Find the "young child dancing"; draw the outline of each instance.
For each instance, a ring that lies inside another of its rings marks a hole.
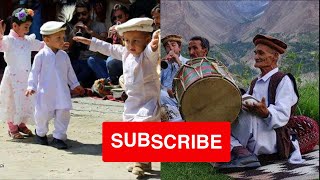
[[[39,144],[44,145],[48,145],[47,134],[49,130],[48,127],[48,123],[50,119],[54,118],[54,125],[55,129],[53,132],[53,139],[51,145],[59,149],[68,149],[68,145],[64,142],[67,138],[66,133],[70,119],[70,110],[72,106],[70,91],[68,85],[78,94],[83,94],[84,90],[80,85],[75,74],[68,56],[66,52],[62,50],[64,43],[65,32],[66,28],[64,22],[50,21],[40,27],[40,32],[43,36],[44,41],[46,45],[43,49],[39,51],[35,57],[28,81],[28,87],[26,92],[26,96],[36,93],[35,117],[36,127],[35,133],[36,135],[35,141]]]
[[[32,122],[34,109],[31,97],[25,97],[24,93],[27,86],[27,81],[31,66],[31,51],[39,51],[44,45],[44,43],[36,39],[34,34],[28,36],[27,34],[32,23],[33,18],[32,17],[34,13],[31,9],[19,8],[12,12],[12,28],[8,35],[4,36],[5,26],[3,20],[0,20],[0,51],[4,53],[4,58],[7,64],[0,87],[0,120],[3,120],[7,122],[9,128],[8,133],[14,139],[22,139],[25,137],[20,132],[29,136],[33,136],[32,132],[26,125],[27,122]]]
[[[125,91],[128,96],[125,102],[124,107],[123,120],[127,122],[160,122],[160,110],[159,106],[160,86],[159,77],[156,70],[157,66],[157,62],[159,55],[158,49],[159,35],[159,31],[155,32],[151,38],[153,20],[149,18],[135,18],[115,27],[120,36],[123,36],[123,40],[125,44],[125,47],[120,45],[115,45],[93,38],[91,40],[83,37],[74,37],[74,40],[85,44],[90,45],[90,50],[99,52],[123,61],[123,71],[125,82],[124,81]],[[128,168],[129,171],[136,175],[144,175],[144,171],[151,170],[151,163],[138,162]]]

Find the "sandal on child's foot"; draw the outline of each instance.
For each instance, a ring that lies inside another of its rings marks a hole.
[[[28,135],[30,137],[34,136],[34,135],[30,129],[29,130],[26,126],[24,127],[20,128],[22,127],[18,127],[19,132],[21,132]]]
[[[150,171],[151,169],[151,163],[146,164],[142,163],[139,163],[138,166],[139,166],[145,171]],[[128,171],[128,172],[132,172],[133,169],[135,165],[135,163],[134,163],[132,164],[131,164],[126,167]]]
[[[24,139],[24,136],[17,131],[18,132],[12,132],[8,131],[9,136],[13,138],[14,139]]]
[[[133,166],[132,172],[134,175],[143,176],[144,176],[145,171],[150,171],[151,169],[151,163],[146,163],[148,164],[142,163],[136,163],[138,162],[134,163],[134,168]]]

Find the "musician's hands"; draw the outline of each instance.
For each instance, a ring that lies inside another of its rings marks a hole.
[[[151,43],[151,48],[153,52],[157,51],[158,50],[159,38],[160,30],[158,30],[154,32],[152,36],[152,39],[150,43]]]
[[[258,116],[263,118],[267,118],[269,115],[269,109],[268,111],[266,104],[264,96],[260,102],[258,102],[251,104],[247,104],[249,103],[243,104],[242,108],[246,111],[249,112],[250,112],[257,115]]]
[[[26,90],[25,95],[26,96],[28,97],[36,93],[35,92],[34,90]]]
[[[178,55],[172,50],[165,56],[164,60],[165,59],[171,62],[171,63],[175,62],[179,64],[179,67],[181,65]]]
[[[172,98],[174,98],[174,93],[171,89],[167,89],[167,91],[168,95]]]
[[[74,39],[73,40],[77,42],[84,43],[82,44],[90,45],[91,43],[91,39],[88,39],[80,36],[76,36],[72,38]]]

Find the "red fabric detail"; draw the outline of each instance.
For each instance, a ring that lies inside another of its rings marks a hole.
[[[315,146],[319,143],[319,126],[317,122],[311,118],[310,118],[306,116],[299,115],[301,116],[292,116],[289,121],[288,126],[293,132],[297,134],[300,148],[301,154],[304,154],[309,152],[313,150]]]
[[[18,125],[14,125],[13,122],[8,122],[7,125],[8,123],[9,131],[12,133],[18,132]]]
[[[20,128],[26,128],[26,127],[25,123],[22,123],[17,126]]]

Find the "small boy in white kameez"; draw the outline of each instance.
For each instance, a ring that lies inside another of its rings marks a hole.
[[[28,79],[28,87],[26,93],[27,96],[36,93],[35,116],[36,128],[35,132],[36,136],[35,140],[37,144],[48,145],[48,142],[46,134],[48,133],[48,123],[50,119],[54,118],[54,125],[55,129],[53,132],[53,139],[51,145],[59,149],[66,149],[69,147],[64,142],[67,138],[66,132],[70,119],[70,111],[72,108],[70,89],[74,89],[76,93],[82,94],[84,90],[80,85],[75,74],[70,62],[70,59],[65,51],[61,50],[63,46],[66,27],[65,27],[63,22],[50,21],[46,23],[40,28],[40,32],[43,36],[44,41],[46,44],[44,48],[37,53]]]
[[[99,52],[123,61],[123,73],[125,81],[125,90],[128,97],[125,102],[124,107],[123,120],[127,122],[160,122],[160,105],[159,101],[160,95],[160,85],[159,76],[157,72],[157,63],[159,56],[158,48],[159,36],[159,31],[154,33],[151,40],[151,36],[153,20],[149,18],[135,18],[115,27],[120,36],[122,36],[125,43],[125,47],[119,45],[115,45],[93,38],[91,40],[81,37],[74,37],[74,40],[85,44],[90,45],[90,50]],[[136,175],[144,175],[144,171],[151,170],[151,163],[146,163],[138,162],[128,168],[129,171]]]

